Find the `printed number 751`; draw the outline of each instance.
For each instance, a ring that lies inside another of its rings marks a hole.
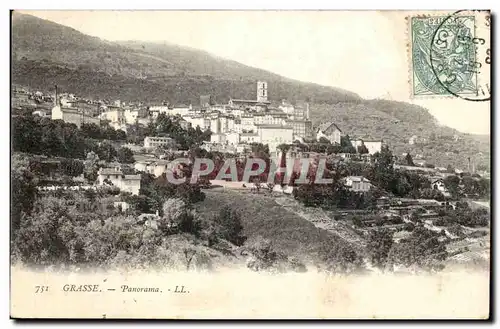
[[[35,286],[35,293],[39,293],[48,292],[49,287],[47,286]]]

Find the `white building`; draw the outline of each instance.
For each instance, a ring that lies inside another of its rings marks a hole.
[[[149,110],[149,114],[153,119],[157,119],[163,108],[166,108],[164,109],[168,110],[168,106],[150,106],[148,112]]]
[[[197,114],[195,115],[188,115],[181,117],[185,120],[190,123],[192,127],[196,129],[196,127],[198,127],[203,130],[205,129],[205,117],[202,115]]]
[[[249,132],[256,131],[256,127],[254,122],[254,118],[253,115],[245,115],[240,118],[241,125],[241,131],[244,132]]]
[[[367,141],[364,141],[364,144],[367,149],[369,154],[372,155],[378,152],[381,152],[383,141],[379,140],[371,140]]]
[[[234,132],[229,132],[225,134],[226,136],[226,141],[228,145],[238,145],[240,142],[240,134],[236,132],[232,131]]]
[[[335,123],[331,122],[329,123],[324,123],[319,126],[316,132],[316,137],[318,141],[319,141],[321,137],[323,137],[327,139],[333,144],[340,144],[341,142],[342,131],[340,129]]]
[[[257,125],[257,133],[259,137],[260,141],[259,142],[265,145],[268,144],[270,153],[275,153],[278,145],[283,144],[291,144],[293,141],[293,127],[282,125],[268,125],[264,124],[262,125]]]
[[[437,178],[432,181],[431,184],[432,189],[434,189],[438,190],[442,192],[448,192],[445,185],[444,180],[441,178]]]
[[[114,108],[111,110],[109,110],[100,114],[100,118],[103,120],[107,120],[111,123],[117,123],[121,124],[126,122],[125,116],[123,111],[119,109]]]
[[[36,116],[37,115],[41,117],[45,117],[48,116],[46,112],[42,110],[37,110],[33,112],[32,111],[32,115]]]
[[[99,185],[104,186],[114,186],[118,188],[122,191],[128,192],[134,195],[138,195],[141,185],[141,175],[124,175],[119,166],[114,168],[101,168],[98,173],[98,177]]]
[[[91,123],[99,125],[101,120],[97,117],[92,117],[87,115],[82,111],[75,108],[67,108],[59,106],[55,106],[52,110],[51,115],[51,120],[62,120],[66,122],[75,124],[79,129],[84,123],[89,124]]]
[[[365,178],[362,176],[348,176],[344,178],[344,183],[351,191],[358,192],[365,192],[370,190],[372,186],[372,185],[369,180]]]
[[[128,109],[123,112],[123,113],[125,120],[126,123],[130,125],[135,124],[138,119],[139,115],[139,110],[132,110]]]
[[[169,137],[160,137],[146,136],[144,140],[144,147],[147,148],[154,148],[164,146],[168,147],[172,147],[176,145],[175,140]]]
[[[135,170],[145,172],[153,175],[156,177],[158,177],[167,172],[167,167],[170,162],[166,160],[142,160],[134,163],[134,168]]]
[[[213,133],[212,132],[210,141],[211,143],[220,144],[225,144],[226,142],[226,134],[218,133]]]
[[[178,105],[173,107],[168,111],[169,115],[173,115],[173,116],[177,115],[184,116],[189,114],[192,109],[192,105],[190,104],[189,106],[185,105],[181,104],[183,105]]]
[[[287,114],[292,115],[294,114],[294,106],[286,101],[287,100],[282,100],[282,102],[279,106],[278,108],[282,111]]]
[[[356,150],[358,150],[358,147],[363,145],[367,148],[368,152],[368,154],[372,155],[378,152],[381,152],[382,144],[383,146],[383,141],[377,140],[366,140],[366,141],[362,139],[355,139],[351,140],[351,143]]]
[[[247,133],[241,133],[239,136],[240,143],[250,144],[255,143],[261,143],[261,140],[258,133],[254,132],[251,132]]]

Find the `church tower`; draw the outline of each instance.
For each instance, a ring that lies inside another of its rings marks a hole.
[[[258,81],[257,84],[257,101],[260,102],[266,102],[268,101],[267,86],[267,82],[263,81]]]

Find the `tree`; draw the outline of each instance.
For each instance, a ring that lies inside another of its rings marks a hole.
[[[352,144],[348,135],[344,135],[346,136],[341,136],[341,140],[340,144],[343,153],[352,153],[352,154],[356,153],[356,150]]]
[[[117,155],[118,161],[121,163],[125,163],[130,164],[135,162],[133,153],[129,148],[125,147],[122,147],[118,150]]]
[[[17,232],[21,224],[22,216],[31,214],[36,197],[37,199],[38,192],[36,188],[36,183],[32,174],[26,170],[23,169],[19,170],[11,170],[11,189],[12,193],[11,206],[11,236],[13,237]]]
[[[406,164],[409,166],[415,166],[414,162],[413,161],[412,157],[410,153],[407,153],[406,157],[405,158]]]
[[[398,190],[398,182],[397,177],[395,177],[394,164],[394,160],[393,155],[388,146],[384,145],[381,150],[381,151],[374,154],[374,163],[373,168],[368,174],[367,178],[371,181],[377,186],[382,189],[393,192]],[[399,190],[402,190],[400,185]]]
[[[111,143],[107,142],[103,142],[97,147],[96,152],[99,158],[106,161],[107,162],[111,162],[116,158],[117,154],[116,150]]]
[[[286,255],[281,252],[276,251],[273,247],[271,242],[269,239],[265,239],[259,236],[259,237],[250,243],[247,248],[252,253],[253,257],[248,261],[247,266],[248,267],[255,271],[266,270],[272,269],[277,267],[279,262],[286,260]]]
[[[194,212],[190,210],[186,203],[181,199],[176,198],[172,198],[165,201],[163,205],[163,215],[161,220],[159,224],[159,228],[163,231],[167,233],[174,228],[181,232],[189,233],[195,236],[199,236],[201,229],[201,224],[199,220]]]
[[[363,227],[364,225],[360,218],[356,216],[357,217],[355,217],[352,219],[353,223],[354,226],[359,227]]]
[[[439,242],[440,234],[427,229],[421,226],[416,227],[408,238],[400,240],[400,242],[393,244],[388,256],[388,265],[401,265],[407,267],[411,267],[415,266],[422,269],[429,270],[440,270],[444,267],[442,263],[446,258],[448,254],[446,250],[446,246],[444,242]]]
[[[358,153],[361,154],[367,154],[369,153],[369,149],[368,151],[367,147],[363,144],[357,147],[357,149]]]
[[[450,175],[450,176],[445,177],[443,181],[446,188],[450,193],[455,198],[460,196],[460,189],[459,187],[460,183],[460,179],[458,176],[454,175]]]
[[[222,207],[218,215],[214,218],[214,222],[220,227],[220,233],[223,238],[228,241],[238,246],[242,246],[246,239],[246,238],[243,234],[243,227],[241,221],[241,215],[237,211],[233,210],[227,205]]]
[[[86,159],[84,162],[84,176],[87,180],[88,182],[93,183],[97,180],[99,167],[98,165],[99,159],[98,155],[94,152],[93,153],[92,151],[87,153]]]
[[[85,166],[83,162],[79,160],[71,159],[65,159],[61,161],[61,166],[65,175],[71,176],[74,177],[78,176],[84,173],[84,170]]]
[[[331,144],[330,140],[323,136],[322,135],[318,141],[319,143],[324,144],[329,144],[327,145]]]
[[[251,150],[253,155],[258,158],[262,159],[266,159],[269,158],[270,154],[269,149],[269,147],[266,143],[265,145],[261,143],[252,143],[251,146]]]
[[[385,267],[388,255],[393,243],[393,234],[389,230],[383,229],[376,229],[371,231],[368,237],[367,250],[369,251],[371,263],[376,267],[383,268]]]
[[[337,273],[351,273],[363,268],[363,259],[349,244],[344,241],[335,241],[331,240],[326,242],[320,246],[319,255],[320,262],[325,266],[327,271]]]

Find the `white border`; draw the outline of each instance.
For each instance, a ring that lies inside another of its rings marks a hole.
[[[2,219],[4,227],[2,231],[5,250],[2,254],[2,263],[6,265],[1,273],[2,282],[0,286],[3,292],[1,301],[2,319],[8,327],[14,326],[14,322],[9,320],[9,251],[9,180],[10,174],[9,170],[10,160],[9,152],[10,146],[10,141],[8,136],[10,119],[9,107],[10,101],[10,46],[9,42],[10,20],[9,9],[127,9],[145,10],[158,9],[190,9],[263,10],[292,10],[296,9],[315,10],[372,10],[407,9],[430,10],[441,9],[445,10],[462,9],[492,9],[494,14],[498,14],[500,2],[491,0],[477,0],[473,2],[462,0],[447,1],[438,3],[434,0],[427,0],[399,2],[386,0],[374,2],[367,0],[354,0],[338,2],[317,0],[298,1],[294,0],[272,1],[268,0],[236,1],[223,1],[219,0],[205,1],[201,0],[159,1],[143,0],[139,2],[128,3],[123,1],[88,0],[84,2],[75,3],[61,0],[47,1],[22,0],[12,1],[2,1],[2,9],[0,17],[1,22],[0,26],[2,38],[4,45],[1,52],[1,58],[5,68],[2,78],[1,96],[3,107],[0,131],[4,132],[4,137],[1,142],[1,147],[3,156],[0,162],[1,169],[3,173],[0,183],[2,200],[5,200]],[[441,328],[442,324],[419,323],[418,326],[429,328]],[[94,323],[80,324],[80,327],[103,327],[106,323]],[[38,323],[38,326],[52,327],[54,323]],[[490,130],[495,140],[495,146],[498,147],[498,139],[493,130]],[[498,238],[498,228],[500,224],[496,222],[494,235]],[[500,127],[500,120],[497,115],[495,121],[495,126]],[[494,28],[498,28],[498,17],[496,17]],[[355,327],[361,327],[362,323],[350,324]],[[498,252],[495,252],[495,262],[498,262]],[[500,165],[497,163],[492,170],[496,171]],[[129,323],[134,326],[143,326],[143,324]],[[497,190],[497,182],[495,180],[493,189]],[[275,323],[273,327],[287,325]],[[260,326],[270,326],[269,324],[260,324]],[[499,48],[494,48],[495,55]],[[334,325],[344,325],[341,323],[334,323]],[[405,326],[400,323],[396,327]],[[498,275],[498,267],[497,269],[495,279]],[[66,323],[65,325],[70,326],[75,325]],[[498,201],[496,196],[494,202]],[[494,92],[496,95],[497,87]]]

